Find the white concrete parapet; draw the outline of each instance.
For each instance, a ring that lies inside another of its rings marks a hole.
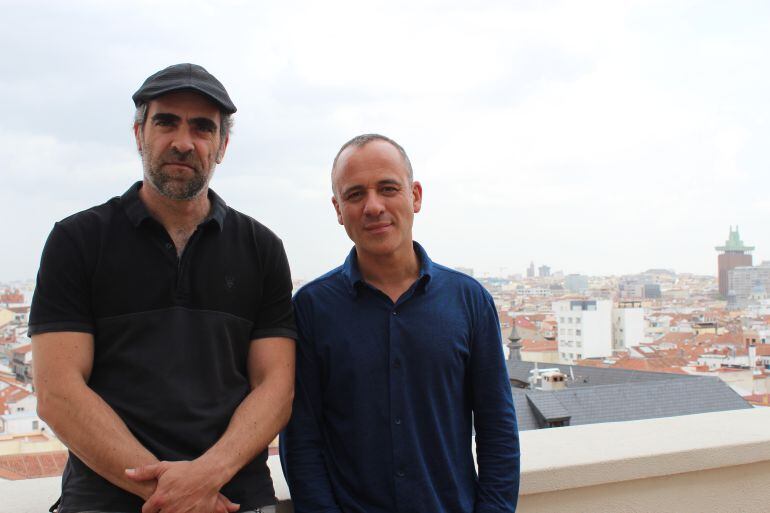
[[[523,432],[521,438],[523,462],[519,513],[566,511],[574,513],[690,513],[718,512],[764,513],[770,511],[770,434],[770,409],[758,408],[627,422],[598,424]]]
[[[576,513],[767,513],[770,508],[770,408],[750,409],[618,423],[596,424],[523,432],[521,438],[523,459],[521,492],[518,513],[551,513],[561,511]],[[22,481],[0,481],[0,513],[38,513],[46,510],[58,495],[60,477]],[[269,464],[279,499],[288,499],[288,492],[277,457],[269,457]]]

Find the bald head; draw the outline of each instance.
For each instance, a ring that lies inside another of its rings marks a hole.
[[[372,142],[383,142],[389,144],[398,151],[403,161],[409,184],[413,184],[413,172],[411,163],[408,156],[402,146],[393,140],[383,135],[377,134],[364,134],[355,137],[344,144],[340,149],[334,159],[331,174],[332,187],[334,195],[337,196],[337,175],[338,167],[344,164],[344,160],[354,151]]]

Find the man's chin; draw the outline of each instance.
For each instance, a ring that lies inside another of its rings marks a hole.
[[[374,256],[387,256],[396,252],[398,248],[398,244],[395,241],[384,238],[380,240],[373,240],[359,241],[356,243],[356,247],[367,254]]]
[[[206,186],[206,183],[200,184],[193,184],[167,181],[160,184],[153,183],[153,187],[163,196],[169,199],[180,201],[190,201],[195,199],[202,193]]]

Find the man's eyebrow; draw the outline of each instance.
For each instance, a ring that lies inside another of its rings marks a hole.
[[[384,179],[377,182],[377,186],[390,185],[395,185],[400,187],[404,186],[402,182],[396,179],[388,178],[389,179]],[[365,188],[363,185],[357,184],[358,185],[353,185],[343,190],[342,193],[343,196],[348,194]]]
[[[180,117],[174,114],[168,113],[157,113],[152,116],[152,120],[155,121],[178,122],[182,120]]]
[[[352,192],[365,188],[361,185],[354,185],[347,188],[342,191],[342,195],[344,196]]]
[[[217,128],[217,124],[212,119],[205,117],[198,117],[190,120],[190,123],[194,125],[199,128],[205,128],[213,130]]]

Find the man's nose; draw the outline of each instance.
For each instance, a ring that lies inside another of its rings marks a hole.
[[[176,131],[172,146],[178,153],[185,154],[191,152],[194,148],[194,143],[191,135],[189,130],[183,128]]]
[[[374,191],[370,191],[367,195],[365,199],[364,210],[364,215],[371,217],[377,217],[381,215],[384,211],[384,204],[381,197]]]

